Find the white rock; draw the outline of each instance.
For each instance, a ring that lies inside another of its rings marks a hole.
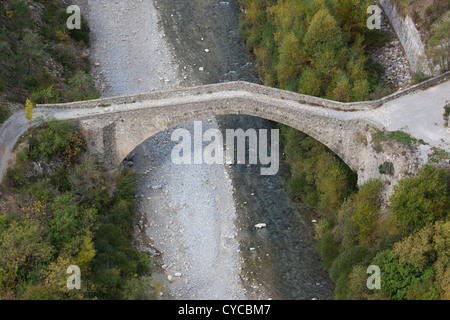
[[[170,275],[167,276],[168,281],[172,281],[173,277]]]
[[[266,223],[259,223],[254,226],[254,227],[258,229],[265,228],[267,226]]]
[[[178,272],[173,275],[176,277],[180,277],[183,275],[179,272]]]

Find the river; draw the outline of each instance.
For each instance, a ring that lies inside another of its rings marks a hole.
[[[136,237],[145,244],[140,249],[150,251],[154,259],[153,276],[164,285],[161,298],[180,299],[332,299],[332,284],[321,264],[314,247],[312,213],[290,199],[287,189],[289,170],[282,158],[278,174],[271,176],[260,176],[260,165],[190,165],[178,166],[171,163],[171,151],[174,145],[170,138],[176,128],[186,128],[192,132],[192,121],[169,129],[150,138],[129,155],[135,170],[142,175],[137,185],[138,205],[141,214],[137,222]],[[173,87],[241,80],[258,83],[255,67],[238,36],[239,8],[236,1],[200,0],[164,0],[158,1],[144,0],[129,6],[112,2],[88,1],[90,21],[93,35],[93,59],[101,64],[94,72],[106,96],[166,89]],[[263,119],[242,115],[227,115],[202,119],[204,130],[209,128],[230,129],[276,129],[276,124]],[[255,229],[255,223],[266,223],[267,228]],[[112,14],[117,25],[110,24]]]

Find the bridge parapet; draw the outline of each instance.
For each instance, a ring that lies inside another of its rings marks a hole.
[[[274,98],[296,101],[305,104],[331,109],[345,111],[363,111],[377,108],[388,102],[426,87],[450,77],[450,71],[412,86],[377,100],[345,103],[297,93],[242,81],[229,82],[184,88],[138,94],[123,96],[102,98],[98,99],[58,104],[37,104],[38,108],[68,109],[72,108],[76,109],[106,107],[112,105],[128,104],[145,101],[152,101],[193,95],[191,96],[231,91],[241,91],[268,96]]]

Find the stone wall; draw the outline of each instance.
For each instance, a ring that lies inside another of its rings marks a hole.
[[[419,59],[422,54],[424,56],[425,48],[418,31],[411,17],[409,16],[402,17],[397,11],[397,9],[391,0],[378,0],[396,33],[404,49],[410,64],[410,66],[413,72],[418,71],[419,63]],[[429,70],[422,70],[427,74],[431,74]]]
[[[249,94],[253,94],[270,97],[275,99],[290,100],[314,106],[322,107],[328,109],[347,111],[363,111],[377,108],[388,102],[443,80],[450,77],[450,71],[435,77],[431,78],[413,86],[377,100],[347,103],[339,102],[269,87],[246,82],[239,81],[177,89],[133,95],[97,99],[93,100],[56,104],[37,104],[37,108],[69,109],[71,108],[76,109],[106,107],[113,105],[117,105],[130,104],[145,101],[154,101],[168,99],[173,99],[192,96],[193,97],[204,94],[221,93],[225,96],[229,91],[231,97],[233,92],[245,92]]]

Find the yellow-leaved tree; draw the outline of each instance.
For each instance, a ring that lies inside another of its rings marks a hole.
[[[25,117],[27,120],[30,126],[31,126],[33,119],[33,104],[28,98],[26,101],[25,113]]]

